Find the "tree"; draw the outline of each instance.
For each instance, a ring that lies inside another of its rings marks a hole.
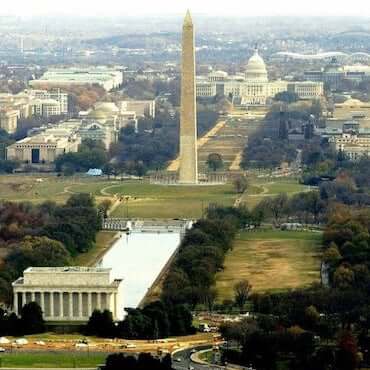
[[[240,281],[234,285],[234,296],[235,304],[239,306],[240,310],[242,310],[249,296],[250,290],[251,292],[252,286],[247,279],[246,281],[246,279]]]
[[[113,320],[112,314],[109,310],[105,310],[102,312],[98,310],[94,310],[88,322],[86,327],[86,331],[88,335],[93,335],[106,338],[115,336],[115,328]]]
[[[19,163],[15,161],[7,160],[1,160],[0,158],[0,173],[9,173],[7,174],[13,173],[15,169],[19,166]]]
[[[340,337],[338,343],[339,350],[338,350],[336,358],[336,369],[341,370],[353,370],[357,368],[358,361],[357,354],[358,353],[356,340],[352,333],[346,330]]]
[[[339,288],[340,289],[346,289],[351,287],[354,281],[355,277],[354,272],[348,267],[344,265],[341,265],[335,270],[333,278],[335,287]]]
[[[213,310],[214,304],[217,298],[217,290],[213,287],[212,287],[206,291],[203,295],[203,297],[204,303],[210,312],[214,311]]]
[[[246,176],[242,175],[237,177],[236,177],[233,182],[233,183],[235,190],[238,194],[242,194],[243,193],[247,190],[248,186],[248,180]]]
[[[142,353],[136,357],[121,353],[116,353],[108,356],[104,367],[107,370],[119,370],[123,369],[128,370],[171,370],[172,366],[171,355],[166,355],[163,359],[159,359],[148,353]]]
[[[284,92],[280,92],[275,95],[274,100],[277,101],[288,103],[293,103],[298,101],[299,99],[299,95],[294,92],[286,91],[282,91]]]
[[[36,237],[26,236],[22,242],[15,246],[6,259],[8,266],[16,271],[16,275],[20,275],[25,269],[31,266],[49,267],[58,266],[65,266],[70,264],[70,255],[64,246],[58,241],[50,239],[46,237]]]
[[[221,155],[217,153],[210,153],[208,156],[207,161],[207,165],[212,171],[216,171],[223,168],[224,164],[223,165],[223,160]]]
[[[21,312],[21,329],[23,333],[28,335],[31,334],[43,333],[45,330],[45,323],[43,319],[42,311],[39,305],[35,302],[30,302],[23,306]]]
[[[87,207],[91,208],[95,207],[95,201],[94,197],[90,194],[86,193],[77,193],[79,194],[74,194],[70,196],[66,203],[67,208],[68,207]]]
[[[109,217],[108,216],[108,212],[112,205],[112,201],[109,199],[105,199],[98,205],[98,209],[101,215],[105,218]]]
[[[305,320],[307,324],[310,329],[314,329],[318,323],[320,319],[320,315],[315,306],[311,305],[312,306],[307,307],[305,311]]]
[[[286,193],[282,193],[280,194],[279,194],[275,197],[269,197],[262,200],[256,207],[257,207],[266,214],[272,216],[273,219],[275,224],[279,224],[283,215],[287,213],[288,209],[288,198]]]
[[[342,257],[337,246],[334,242],[331,242],[329,246],[325,251],[323,255],[323,261],[332,265],[334,265],[339,262],[342,258]]]
[[[114,165],[108,162],[103,166],[103,173],[108,176],[108,180],[110,180],[110,176],[116,174],[116,170]]]

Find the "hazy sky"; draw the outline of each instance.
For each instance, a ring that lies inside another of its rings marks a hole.
[[[98,15],[136,15],[161,14],[165,15],[182,13],[188,8],[194,13],[200,13],[210,15],[233,15],[252,16],[261,15],[265,16],[276,15],[355,15],[370,16],[369,0],[353,0],[349,1],[337,0],[237,0],[230,1],[220,0],[99,0],[0,0],[0,14],[36,15],[45,14],[68,14],[93,16]]]

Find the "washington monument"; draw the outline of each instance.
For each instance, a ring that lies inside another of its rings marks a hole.
[[[197,144],[196,102],[195,85],[195,62],[194,31],[192,19],[188,10],[183,23],[182,46],[181,96],[180,138],[180,159],[179,182],[186,184],[196,184],[198,181]]]

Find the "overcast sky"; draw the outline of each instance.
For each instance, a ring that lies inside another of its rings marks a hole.
[[[25,16],[29,15],[60,14],[68,14],[92,16],[101,15],[120,15],[124,16],[131,15],[169,15],[182,13],[188,8],[194,13],[212,15],[267,16],[276,15],[353,15],[370,16],[369,0],[353,0],[349,1],[337,0],[237,0],[230,1],[218,0],[97,0],[0,0],[0,15],[14,14]]]

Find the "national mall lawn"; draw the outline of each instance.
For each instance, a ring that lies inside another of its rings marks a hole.
[[[304,191],[310,191],[310,187],[299,184],[298,180],[292,177],[282,178],[261,178],[256,176],[250,178],[248,190],[242,195],[236,193],[231,183],[212,186],[168,186],[151,184],[146,180],[129,180],[90,178],[83,176],[61,177],[54,175],[36,174],[38,175],[0,175],[0,200],[36,202],[53,201],[64,203],[71,194],[82,192],[92,193],[98,202],[110,199],[114,207],[110,217],[149,218],[200,218],[210,204],[232,206],[238,198],[249,207],[252,207],[265,197],[277,195],[282,192],[287,192],[288,196]],[[235,241],[233,250],[229,252],[226,258],[224,271],[217,275],[218,301],[232,298],[234,283],[243,278],[247,278],[253,286],[253,291],[281,290],[305,286],[319,280],[321,233],[301,231],[297,232],[269,231],[260,230],[251,232],[242,232]],[[116,232],[102,232],[98,233],[96,246],[86,254],[79,255],[75,263],[81,265],[93,265],[109,247],[116,237]]]
[[[285,231],[266,229],[267,230],[245,231],[241,232],[234,242],[233,249],[227,254],[223,270],[215,276],[219,302],[233,298],[233,287],[239,280],[246,279],[252,284],[252,292],[274,292],[308,286],[320,280],[321,233],[316,231]]]
[[[9,368],[56,368],[95,368],[99,365],[104,364],[105,360],[109,353],[97,352],[91,352],[83,351],[85,352],[71,351],[57,351],[48,349],[47,351],[11,351],[0,354],[0,367]]]
[[[98,202],[108,199],[115,203],[111,217],[148,218],[200,218],[208,206],[215,203],[226,206],[232,206],[240,195],[236,194],[232,184],[217,185],[183,186],[170,185],[170,186],[150,184],[147,180],[124,181],[100,178],[91,178],[84,176],[58,177],[54,175],[35,174],[31,175],[0,175],[0,200],[18,201],[26,201],[38,203],[45,201],[54,201],[58,203],[64,203],[71,194],[82,192],[92,193]],[[243,195],[242,200],[249,206],[253,206],[266,196],[272,196],[284,191],[293,194],[300,191],[308,190],[309,188],[299,184],[297,179],[293,178],[277,179],[259,179],[251,178],[248,191]]]

